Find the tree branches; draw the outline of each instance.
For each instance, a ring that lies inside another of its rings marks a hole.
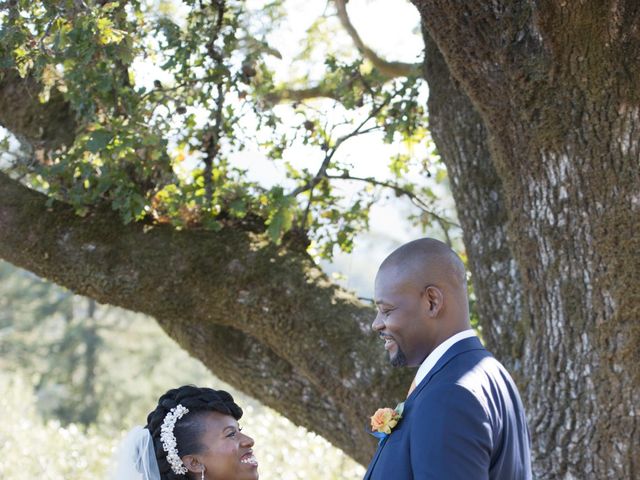
[[[365,59],[369,60],[386,81],[401,77],[422,76],[422,63],[414,64],[396,61],[389,61],[382,58],[371,48],[365,44],[351,21],[346,8],[346,0],[333,0],[337,15],[343,27]],[[280,87],[264,95],[263,98],[266,102],[274,104],[284,102],[297,102],[314,98],[329,98],[340,101],[340,96],[336,94],[336,90],[323,79],[315,85],[302,88]]]
[[[380,123],[379,117],[385,108],[389,107],[390,103],[404,92],[406,86],[402,86],[387,94],[379,104],[373,107],[364,119],[350,132],[340,137],[333,142],[326,140],[323,146],[325,153],[324,158],[317,172],[303,184],[292,190],[288,196],[293,198],[307,191],[309,196],[302,220],[302,228],[306,226],[307,218],[314,200],[314,189],[324,180],[341,181],[345,180],[361,182],[374,186],[390,189],[398,196],[405,196],[424,213],[433,218],[440,226],[448,242],[451,243],[448,232],[449,227],[460,227],[455,223],[434,212],[432,208],[413,189],[410,184],[404,186],[399,183],[390,181],[381,181],[371,177],[362,177],[351,175],[348,169],[338,168],[333,164],[333,168],[342,172],[338,174],[332,174],[328,172],[332,167],[332,160],[340,147],[351,138],[385,128]],[[364,127],[373,120],[379,122],[367,128]]]
[[[402,62],[384,60],[374,51],[364,43],[351,21],[347,12],[345,0],[333,0],[333,3],[336,5],[338,16],[343,26],[351,38],[358,49],[386,78],[390,79],[404,76],[421,75],[422,63],[411,64]]]

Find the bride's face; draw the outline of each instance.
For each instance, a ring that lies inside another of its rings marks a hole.
[[[205,449],[199,455],[195,455],[199,462],[205,466],[205,479],[210,480],[258,480],[258,464],[253,454],[252,448],[254,444],[253,439],[241,432],[237,421],[231,416],[222,414],[218,412],[209,412],[203,419],[205,431],[200,440]]]

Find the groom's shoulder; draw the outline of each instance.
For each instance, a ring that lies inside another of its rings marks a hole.
[[[489,351],[483,348],[479,348],[462,352],[450,359],[448,363],[435,375],[433,379],[436,384],[441,383],[454,383],[463,386],[467,386],[494,381],[497,378],[509,377],[507,370]]]
[[[489,405],[494,403],[495,397],[511,396],[517,389],[510,375],[505,368],[490,352],[483,348],[466,350],[452,357],[436,372],[425,386],[418,393],[416,400],[416,408],[420,409],[430,404],[439,403],[444,399],[451,401],[456,398],[463,402],[468,402],[481,405],[485,411],[491,410]]]
[[[506,370],[502,365],[490,352],[483,348],[477,348],[460,352],[453,356],[433,374],[428,383],[419,393],[418,397],[428,401],[429,397],[440,395],[444,392],[459,391],[460,387],[471,392],[484,391],[497,379],[508,377]]]
[[[492,354],[478,343],[478,345],[472,344],[468,347],[452,353],[450,357],[446,359],[435,374],[433,380],[438,381],[444,381],[465,374],[479,373],[483,370],[493,370],[498,367],[499,363]]]

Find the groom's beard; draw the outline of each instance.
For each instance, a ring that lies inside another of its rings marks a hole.
[[[399,346],[398,346],[396,355],[391,358],[390,357],[390,362],[393,367],[407,366],[407,361],[406,357],[404,353]]]

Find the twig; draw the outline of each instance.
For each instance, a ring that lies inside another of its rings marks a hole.
[[[416,195],[408,190],[394,183],[376,180],[375,178],[369,177],[360,177],[344,174],[342,175],[326,175],[325,178],[335,180],[347,180],[365,182],[374,185],[392,189],[397,193],[401,194],[409,198],[411,202],[423,211],[433,217],[445,231],[445,235],[447,235],[445,225],[447,225],[459,228],[459,225],[437,214],[428,208],[428,205]]]
[[[365,130],[361,130],[364,126],[367,123],[372,119],[389,103],[391,99],[396,97],[404,88],[401,88],[397,90],[369,113],[369,114],[352,132],[337,139],[334,145],[327,150],[325,157],[316,175],[305,184],[294,189],[288,196],[294,197],[315,187],[323,178],[327,178],[326,171],[332,158],[341,144],[351,138],[371,131],[379,127],[375,126]]]
[[[306,227],[306,223],[309,215],[311,204],[312,206],[313,198],[314,188],[309,189],[309,197],[301,223],[300,230],[304,231]]]
[[[412,64],[401,62],[390,62],[381,58],[370,48],[363,42],[357,31],[351,22],[346,9],[346,0],[334,0],[337,10],[338,16],[343,26],[360,52],[387,78],[393,78],[403,76],[420,75],[422,64]]]
[[[54,17],[47,25],[45,31],[41,37],[38,42],[38,46],[41,51],[44,55],[51,55],[50,51],[47,51],[47,50],[44,44],[45,40],[48,36],[53,25],[57,17]]]
[[[205,167],[204,171],[205,193],[205,205],[210,209],[212,205],[213,188],[212,185],[212,170],[213,162],[219,150],[219,139],[222,122],[222,114],[224,103],[224,96],[223,79],[219,79],[216,85],[217,90],[216,107],[213,128],[206,143],[206,156],[204,160]],[[215,27],[211,37],[210,44],[213,49],[222,27],[225,8],[225,0],[213,0],[217,8],[217,19]],[[222,66],[223,62],[223,55],[212,56],[218,67]]]

